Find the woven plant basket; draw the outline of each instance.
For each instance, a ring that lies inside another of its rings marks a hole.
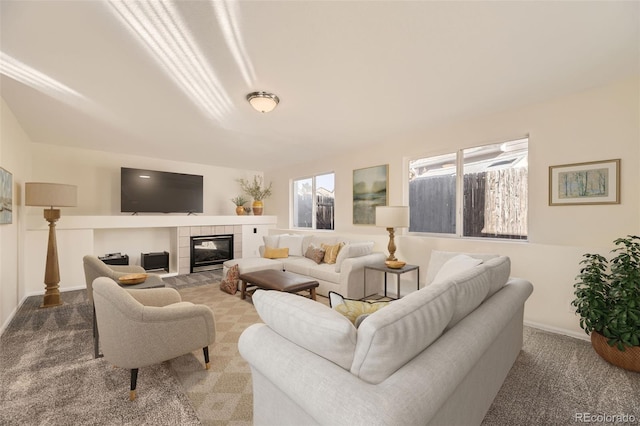
[[[597,332],[593,331],[591,334],[591,340],[594,350],[605,360],[614,365],[627,370],[636,372],[640,372],[640,346],[627,347],[624,352],[619,350],[615,347],[609,346],[607,342],[607,338]]]

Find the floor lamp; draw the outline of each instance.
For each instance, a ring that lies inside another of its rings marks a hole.
[[[63,304],[60,297],[59,286],[60,279],[55,229],[56,223],[60,217],[60,210],[53,207],[75,207],[77,204],[77,187],[73,185],[46,183],[28,183],[25,183],[25,206],[44,206],[49,208],[44,210],[44,217],[49,223],[48,245],[44,281],[46,290],[44,296],[41,308],[57,306]]]
[[[376,209],[376,226],[385,227],[389,233],[389,240],[388,247],[389,255],[386,261],[396,261],[395,253],[396,249],[394,238],[395,228],[409,227],[409,206],[378,206]]]

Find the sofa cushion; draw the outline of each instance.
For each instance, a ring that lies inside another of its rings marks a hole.
[[[350,372],[365,381],[375,384],[380,383],[421,352],[439,337],[453,316],[455,301],[455,288],[451,286],[429,286],[408,295],[369,315],[357,330],[357,341],[353,363]]]
[[[391,301],[369,301],[357,300],[345,298],[338,293],[331,291],[329,293],[329,300],[331,308],[343,315],[353,323],[357,328],[365,317],[388,305]]]
[[[458,255],[462,254],[485,261],[497,257],[497,254],[478,253],[470,253],[452,252],[432,250],[426,273],[425,281],[425,285],[428,285],[432,283],[435,276],[443,265],[450,259]]]
[[[285,248],[285,247],[289,249],[289,256],[303,256],[304,252],[302,250],[303,235],[288,235],[280,235],[278,246],[280,248]]]
[[[510,275],[510,258],[506,256],[499,256],[499,257],[485,261],[484,264],[489,272],[490,284],[490,288],[485,300],[490,297],[503,287],[509,279]]]
[[[277,333],[296,344],[348,370],[352,364],[356,342],[356,328],[346,317],[318,302],[290,293],[274,291],[256,290],[252,297],[253,303],[261,319],[272,329]]]
[[[286,247],[282,248],[277,248],[266,246],[265,248],[263,257],[266,258],[270,259],[287,258],[289,255],[289,248]]]
[[[483,263],[469,269],[463,270],[447,279],[440,281],[435,281],[429,286],[437,287],[441,286],[455,288],[455,304],[453,316],[447,325],[446,329],[453,327],[461,320],[478,307],[485,299],[489,291],[491,284],[489,271]]]
[[[224,262],[223,266],[226,271],[234,265],[238,265],[240,274],[258,271],[267,269],[282,270],[283,268],[283,264],[281,260],[277,260],[260,257],[250,258],[246,258],[232,259]]]
[[[321,246],[325,251],[324,262],[328,264],[335,264],[338,256],[339,252],[344,245],[345,244],[341,242],[334,245],[322,244]]]
[[[336,259],[335,268],[336,272],[340,272],[343,261],[347,258],[359,257],[364,256],[370,254],[373,250],[374,242],[357,242],[355,243],[348,243],[343,246],[339,251],[338,255]]]
[[[332,283],[339,284],[340,280],[341,273],[335,272],[335,268],[333,264],[322,263],[318,265],[314,265],[308,268],[306,275],[316,279]]]
[[[453,276],[480,264],[483,262],[481,259],[475,258],[462,254],[458,254],[444,263],[433,279],[432,283],[434,283],[448,279]]]
[[[310,270],[314,267],[318,266],[314,261],[305,257],[290,257],[283,260],[283,267],[285,271],[291,272],[302,275],[310,276]]]

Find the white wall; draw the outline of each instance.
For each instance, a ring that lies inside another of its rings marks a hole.
[[[386,251],[386,231],[370,226],[352,225],[352,174],[354,169],[389,163],[389,201],[390,205],[407,204],[406,163],[413,158],[449,153],[451,147],[462,148],[509,140],[529,135],[529,242],[492,241],[405,235],[397,238],[398,253],[402,259],[421,266],[423,281],[431,249],[441,250],[502,253],[512,257],[512,275],[526,278],[533,282],[535,289],[526,306],[525,320],[571,334],[583,336],[576,316],[569,312],[568,305],[573,296],[573,283],[578,271],[578,263],[583,253],[597,251],[605,254],[612,246],[612,240],[621,236],[640,233],[640,200],[637,185],[640,180],[640,117],[639,96],[640,80],[636,77],[591,90],[537,104],[399,136],[382,144],[353,152],[346,152],[338,158],[327,158],[281,170],[265,171],[265,178],[274,182],[274,196],[268,200],[269,214],[278,215],[278,228],[287,228],[289,224],[289,199],[291,179],[332,171],[336,173],[336,232],[352,234],[369,234],[376,240],[378,248]],[[621,204],[588,206],[548,206],[548,166],[614,158],[621,158]]]
[[[32,149],[33,174],[30,178],[34,181],[40,181],[73,184],[78,186],[78,207],[61,209],[61,215],[120,215],[120,167],[137,168],[204,175],[204,192],[203,215],[235,215],[235,206],[229,199],[242,193],[236,179],[241,178],[250,178],[255,174],[263,175],[261,172],[158,159],[145,157],[42,144],[33,144]],[[39,214],[40,208],[27,207],[27,214]]]
[[[0,109],[0,166],[12,173],[13,177],[13,224],[0,225],[0,332],[4,329],[19,306],[21,282],[25,281],[21,273],[23,262],[23,245],[21,237],[24,233],[24,221],[22,220],[21,191],[25,181],[30,172],[30,141],[6,103],[1,98]]]

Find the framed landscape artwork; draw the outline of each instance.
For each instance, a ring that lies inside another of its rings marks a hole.
[[[12,224],[12,190],[13,186],[12,179],[12,174],[6,170],[0,167],[0,224]]]
[[[620,204],[620,159],[608,160],[561,165],[549,167],[549,206],[567,205]]]
[[[353,225],[375,225],[375,210],[377,206],[383,206],[387,205],[388,199],[388,165],[381,165],[372,167],[354,170],[353,175]]]

